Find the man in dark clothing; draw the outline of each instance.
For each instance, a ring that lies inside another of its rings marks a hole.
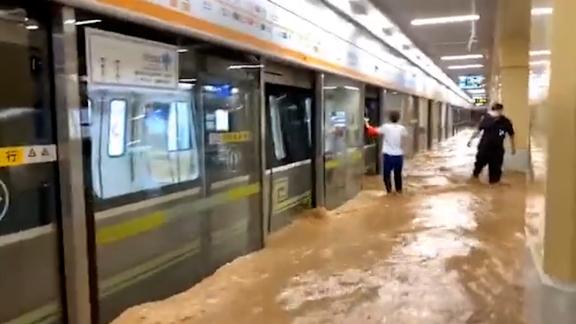
[[[488,164],[489,172],[489,184],[496,184],[500,182],[502,174],[502,166],[504,158],[504,140],[508,134],[510,140],[512,155],[516,150],[515,145],[513,124],[508,118],[503,115],[504,108],[502,104],[497,103],[492,106],[491,110],[481,119],[478,129],[474,134],[468,143],[470,147],[472,142],[481,132],[482,136],[479,143],[473,175],[474,178],[478,178],[484,167]]]

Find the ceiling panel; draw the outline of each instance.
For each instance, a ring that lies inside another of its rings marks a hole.
[[[410,39],[452,78],[457,81],[458,76],[466,74],[483,74],[488,78],[493,42],[497,0],[371,0],[377,7],[399,26]],[[411,20],[418,18],[438,17],[460,15],[468,15],[477,13],[481,17],[479,21],[473,23],[469,22],[439,25],[411,26]],[[484,60],[444,62],[439,58],[446,55],[460,55],[469,53],[478,53],[486,55]],[[471,63],[481,63],[485,65],[485,69],[465,70],[448,70],[446,66],[458,64],[468,64]]]

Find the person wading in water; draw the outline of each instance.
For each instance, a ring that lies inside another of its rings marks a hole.
[[[402,146],[404,138],[408,136],[408,133],[405,127],[399,123],[400,115],[398,111],[392,111],[389,116],[390,122],[383,125],[377,128],[369,125],[368,121],[366,121],[366,126],[369,136],[376,136],[381,135],[383,138],[382,150],[383,158],[383,178],[386,190],[389,195],[392,191],[392,187],[391,174],[394,173],[394,186],[397,193],[403,193],[402,173],[404,160],[404,152]]]
[[[477,179],[486,165],[488,165],[489,173],[489,184],[497,184],[501,181],[505,149],[504,148],[504,139],[509,136],[511,147],[511,152],[514,156],[516,149],[514,135],[515,134],[513,124],[507,117],[503,115],[504,106],[496,102],[491,109],[481,120],[478,128],[468,142],[468,146],[471,147],[472,141],[483,133],[478,146],[475,164],[473,174],[473,179]]]

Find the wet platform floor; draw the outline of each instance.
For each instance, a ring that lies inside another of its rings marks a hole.
[[[516,174],[505,174],[505,184],[498,186],[469,182],[469,176],[474,158],[474,150],[465,146],[468,134],[463,133],[445,143],[437,150],[419,155],[408,163],[406,174],[406,193],[402,196],[383,196],[379,177],[366,178],[364,191],[340,208],[331,212],[312,211],[269,238],[266,249],[238,259],[187,291],[165,300],[137,306],[125,312],[114,323],[375,323],[409,324],[414,323],[440,324],[457,323],[524,323],[524,290],[522,276],[525,255],[524,220],[526,186],[524,176]]]

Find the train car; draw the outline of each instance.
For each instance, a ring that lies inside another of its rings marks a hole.
[[[401,68],[386,60],[394,51],[328,7],[312,1],[301,2],[308,9],[335,15],[335,23],[354,29],[359,41],[326,31],[318,25],[268,1],[259,1],[250,13],[227,2],[205,5],[184,1],[73,1],[7,0],[0,7],[0,50],[0,83],[5,90],[0,99],[0,262],[4,268],[0,280],[0,323],[106,323],[132,305],[163,298],[187,289],[226,263],[265,246],[267,235],[288,225],[300,212],[313,207],[337,208],[361,191],[364,172],[377,173],[380,156],[379,141],[364,138],[364,117],[379,125],[389,111],[398,110],[410,132],[409,157],[446,137],[452,118],[446,109],[441,114],[438,102],[465,105],[465,99],[423,72]],[[321,41],[293,35],[264,18],[270,13],[291,17],[292,29],[303,28]],[[414,74],[427,80],[418,85]],[[368,52],[360,44],[372,44]],[[251,25],[249,32],[239,25]],[[189,16],[202,11],[202,17]]]

